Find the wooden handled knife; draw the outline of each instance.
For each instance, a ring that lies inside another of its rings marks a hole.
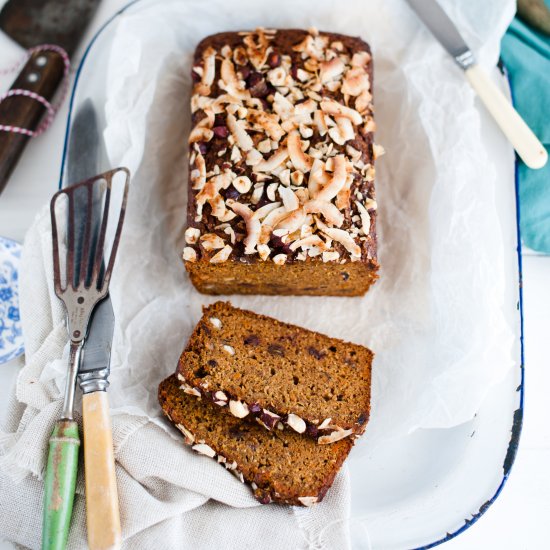
[[[0,12],[0,29],[25,49],[42,44],[54,44],[65,49],[70,56],[74,51],[101,0],[9,0]],[[61,55],[53,50],[34,53],[26,63],[12,85],[10,89],[24,89],[35,93],[51,101],[63,78],[64,70],[64,63]],[[11,96],[0,103],[0,124],[9,125],[35,130],[45,112],[44,106],[36,100],[23,96]],[[29,138],[22,134],[0,131],[0,194],[4,188]]]
[[[109,405],[107,393],[111,350],[115,319],[109,294],[95,309],[91,320],[78,375],[78,381],[83,393],[82,405],[84,436],[84,459],[86,494],[86,509],[88,544],[90,550],[115,550],[121,546],[121,528]],[[92,100],[88,98],[80,106],[73,117],[69,135],[65,169],[62,186],[66,187],[98,174],[106,156],[98,114]],[[75,193],[74,198],[75,203],[74,216],[75,227],[76,257],[81,258],[82,248],[77,244],[83,242],[87,201],[85,196]],[[99,223],[97,215],[91,221],[92,225]],[[95,211],[102,210],[99,202]]]

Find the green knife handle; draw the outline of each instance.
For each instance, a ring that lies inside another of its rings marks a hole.
[[[74,499],[80,442],[77,423],[73,420],[63,419],[57,421],[49,441],[49,450],[45,481],[42,541],[42,550],[62,550],[66,548]]]

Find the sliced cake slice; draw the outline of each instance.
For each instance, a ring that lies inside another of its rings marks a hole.
[[[333,482],[335,476],[353,446],[353,441],[346,439],[329,446],[319,446],[311,439],[303,437],[289,430],[268,432],[256,423],[244,421],[222,412],[205,399],[197,399],[183,392],[175,374],[159,384],[159,401],[165,415],[185,435],[185,442],[199,453],[215,459],[243,481],[250,483],[256,499],[265,504],[272,502],[308,506],[321,501]]]
[[[363,346],[348,343],[258,314],[236,308],[226,302],[217,302],[205,309],[178,364],[178,376],[188,394],[205,397],[238,418],[255,417],[259,424],[270,430],[288,426],[298,433],[313,437],[321,444],[333,443],[349,436],[354,437],[364,432],[369,416],[370,399],[372,352]]]

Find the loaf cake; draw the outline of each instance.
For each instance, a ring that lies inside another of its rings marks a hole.
[[[242,481],[248,482],[252,487],[255,497],[264,504],[272,502],[308,506],[321,501],[332,483],[337,472],[354,444],[349,440],[343,440],[328,446],[319,446],[312,440],[290,431],[269,432],[258,425],[220,412],[207,401],[194,398],[181,390],[177,379],[174,374],[159,385],[159,401],[165,415],[185,435],[185,442],[199,453],[216,459]]]
[[[258,424],[269,430],[282,429],[314,438],[321,445],[335,442],[348,437],[354,438],[364,432],[369,417],[372,352],[363,346],[349,343],[248,311],[235,308],[226,302],[218,302],[203,309],[202,317],[193,332],[186,349],[182,354],[176,371],[185,392],[213,403],[220,409],[238,418],[255,418]]]
[[[189,175],[187,225],[183,260],[194,286],[205,294],[363,295],[377,277],[376,199],[374,185],[374,159],[382,150],[373,143],[372,62],[369,46],[359,38],[319,31],[258,29],[252,32],[225,32],[205,38],[196,48],[192,70],[194,86],[191,100],[192,128],[189,138]]]

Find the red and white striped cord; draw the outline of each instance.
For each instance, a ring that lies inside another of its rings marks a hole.
[[[45,107],[46,113],[36,130],[31,130],[16,126],[0,124],[0,131],[15,133],[25,135],[29,137],[37,137],[47,130],[53,121],[55,115],[65,98],[68,89],[70,64],[69,56],[65,50],[59,46],[51,44],[44,44],[29,49],[26,53],[25,57],[14,66],[0,71],[0,74],[7,74],[15,71],[35,53],[43,51],[55,51],[62,57],[64,64],[64,68],[63,81],[57,104],[54,106],[42,96],[34,92],[23,89],[12,89],[0,95],[0,103],[8,97],[19,96],[25,96],[37,101]]]

